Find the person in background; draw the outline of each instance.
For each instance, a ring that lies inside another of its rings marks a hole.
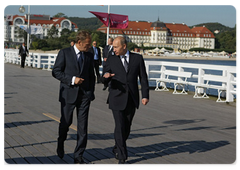
[[[99,47],[97,47],[97,42],[95,41],[93,41],[92,46],[89,50],[89,52],[93,54],[94,56],[94,65],[95,73],[97,77],[97,83],[100,83],[100,79],[99,66],[100,66],[102,65],[101,52]]]
[[[19,67],[24,68],[25,64],[26,56],[29,56],[28,53],[29,55],[29,52],[26,46],[25,47],[25,43],[21,43],[23,44],[19,47],[19,55],[21,58],[21,66]]]
[[[64,49],[60,50],[56,59],[52,72],[53,77],[60,81],[59,97],[59,101],[61,104],[61,117],[59,125],[59,135],[57,143],[57,153],[60,158],[64,158],[64,141],[66,140],[70,125],[72,124],[73,114],[74,109],[76,108],[77,116],[77,144],[75,148],[74,155],[74,163],[79,164],[84,164],[83,154],[85,150],[87,143],[88,115],[91,101],[95,99],[94,95],[95,83],[95,78],[93,64],[93,55],[90,53],[88,51],[91,44],[91,35],[86,31],[79,31],[76,37],[76,41],[75,45]]]
[[[119,160],[118,164],[124,164],[128,157],[126,142],[130,133],[130,129],[135,112],[139,107],[139,98],[138,77],[141,85],[141,94],[142,99],[141,101],[143,105],[147,105],[149,101],[149,88],[148,79],[147,75],[144,61],[142,55],[137,54],[129,52],[127,48],[127,40],[123,37],[119,36],[114,39],[113,43],[113,47],[114,55],[109,55],[106,62],[104,78],[103,81],[106,82],[110,82],[110,87],[107,103],[109,103],[109,107],[112,111],[115,122],[114,139],[115,137],[115,145],[113,148],[113,153],[115,154],[115,158]]]
[[[70,46],[74,46],[75,45],[75,41],[73,39],[70,43]]]
[[[105,71],[105,64],[108,57],[109,53],[113,53],[113,46],[112,48],[113,41],[114,39],[110,37],[108,40],[108,45],[105,46],[103,50],[103,70],[102,75],[104,75]],[[104,86],[103,90],[106,90],[108,86],[108,84],[104,84]]]

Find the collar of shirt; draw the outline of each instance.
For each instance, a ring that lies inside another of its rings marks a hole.
[[[74,49],[77,56],[79,52],[80,52],[76,46],[77,45],[74,45]]]
[[[123,63],[124,63],[124,59],[123,56],[126,56],[126,59],[129,64],[129,53],[128,49],[125,55],[122,55],[120,56]]]

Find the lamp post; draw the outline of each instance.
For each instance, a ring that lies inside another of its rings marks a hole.
[[[27,32],[27,48],[29,51],[29,44],[30,30],[30,5],[28,5],[28,15],[27,13],[28,17],[28,21]],[[20,14],[21,13],[24,13],[25,11],[25,9],[22,5],[19,9]]]

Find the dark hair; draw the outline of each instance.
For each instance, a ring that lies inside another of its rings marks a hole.
[[[112,37],[108,38],[111,40],[112,43],[114,39]]]
[[[79,31],[77,34],[75,43],[76,41],[76,44],[79,40],[82,41],[87,40],[85,39],[90,38],[91,40],[91,36],[89,32],[87,31]]]

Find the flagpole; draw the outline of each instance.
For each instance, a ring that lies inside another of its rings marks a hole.
[[[109,20],[107,28],[107,32],[106,45],[108,45],[109,32],[110,22],[110,14],[109,16],[110,12],[110,5],[108,5],[108,22]]]
[[[28,5],[28,26],[27,39],[27,48],[29,51],[29,43],[30,29],[30,5]]]

